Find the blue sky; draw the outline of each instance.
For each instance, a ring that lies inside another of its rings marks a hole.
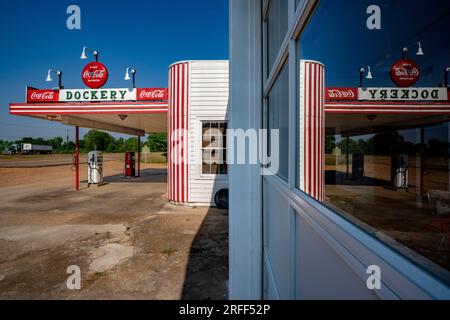
[[[81,48],[86,45],[100,52],[98,60],[105,64],[109,71],[109,78],[105,87],[126,87],[130,84],[123,80],[125,68],[132,65],[137,71],[135,84],[139,87],[167,87],[167,66],[176,61],[190,59],[228,59],[228,0],[194,0],[190,1],[174,0],[121,1],[115,0],[37,1],[15,0],[0,2],[0,27],[1,39],[0,62],[0,140],[14,140],[26,136],[40,136],[47,138],[66,135],[66,127],[56,123],[24,117],[12,116],[8,114],[8,102],[24,102],[25,85],[41,88],[49,88],[57,85],[56,81],[49,83],[45,81],[47,70],[51,67],[63,71],[63,83],[66,88],[84,88],[81,78],[81,71],[87,60],[80,60]],[[69,30],[66,26],[67,15],[66,10],[71,3],[81,7],[81,30]],[[70,138],[73,138],[74,129],[70,127]],[[93,60],[92,56],[88,55],[89,62]]]

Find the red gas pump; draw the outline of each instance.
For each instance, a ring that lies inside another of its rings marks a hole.
[[[135,177],[135,152],[126,152],[125,155],[125,162],[124,173],[124,177]]]

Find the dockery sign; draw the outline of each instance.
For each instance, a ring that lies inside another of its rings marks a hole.
[[[404,88],[376,87],[378,88],[358,88],[358,100],[376,100],[399,101],[443,101],[448,100],[447,88],[439,87],[440,88],[430,87]]]
[[[136,100],[136,89],[120,88],[122,89],[73,89],[67,90],[61,89],[59,95],[59,101],[69,102],[74,101],[115,101]]]
[[[32,88],[27,88],[27,102],[30,103],[65,102],[82,102],[115,101],[159,101],[168,100],[168,92],[167,88],[142,88],[130,89],[126,88],[104,89],[72,89],[50,90],[40,90]]]
[[[354,88],[332,87],[326,88],[326,100],[331,101],[354,100],[377,101],[446,101],[450,100],[450,91],[444,87],[424,87],[400,88],[394,87]]]

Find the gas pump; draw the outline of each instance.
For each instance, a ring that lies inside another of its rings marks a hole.
[[[364,179],[364,154],[360,153],[354,153],[352,156],[352,179],[356,180],[360,180]]]
[[[99,184],[103,182],[103,156],[101,151],[90,151],[88,154],[88,186],[92,184]]]
[[[125,155],[125,162],[124,173],[124,177],[135,177],[135,152],[126,152]]]
[[[408,190],[408,154],[393,154],[391,158],[391,183],[395,188],[399,189]]]

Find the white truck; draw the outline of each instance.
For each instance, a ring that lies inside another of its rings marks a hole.
[[[52,152],[52,146],[46,145],[40,145],[28,143],[22,143],[21,148],[21,152],[24,154],[51,154]]]

